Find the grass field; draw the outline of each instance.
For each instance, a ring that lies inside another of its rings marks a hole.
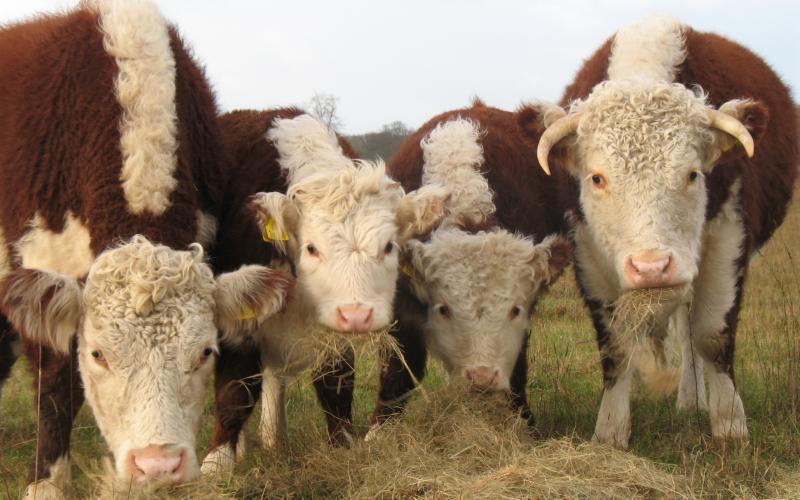
[[[800,204],[795,203],[784,225],[752,265],[737,341],[737,381],[746,409],[751,436],[748,442],[718,442],[711,439],[707,414],[681,414],[674,409],[674,395],[638,390],[633,402],[631,448],[627,453],[589,443],[601,395],[601,379],[593,332],[570,275],[561,280],[539,307],[534,320],[530,356],[529,397],[538,421],[539,436],[534,439],[512,419],[494,397],[459,396],[454,390],[445,390],[440,368],[435,364],[404,420],[392,428],[384,429],[376,441],[360,442],[352,449],[331,450],[325,443],[324,422],[307,378],[294,383],[289,396],[290,449],[279,452],[263,451],[256,442],[253,418],[250,423],[249,455],[233,475],[144,495],[151,496],[259,498],[264,497],[406,497],[420,495],[439,497],[575,497],[800,497]],[[0,497],[19,498],[36,441],[31,382],[23,362],[19,362],[0,402]],[[83,408],[73,432],[73,483],[69,496],[88,497],[108,493],[94,477],[102,472],[99,458],[108,452],[87,408]],[[377,376],[374,361],[361,359],[355,410],[356,428],[363,437],[374,401]],[[213,424],[210,393],[200,438],[199,457],[205,456]],[[125,499],[129,492],[118,492],[114,496]]]

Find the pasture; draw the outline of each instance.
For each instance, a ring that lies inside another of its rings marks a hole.
[[[532,325],[528,395],[539,425],[533,437],[507,413],[501,400],[487,395],[465,394],[445,386],[441,369],[433,362],[423,387],[415,395],[405,419],[382,431],[374,441],[357,443],[353,449],[330,450],[325,441],[325,425],[308,376],[297,381],[289,390],[289,449],[263,452],[258,443],[256,428],[258,409],[249,423],[248,455],[232,477],[221,477],[167,490],[140,493],[145,497],[228,498],[296,497],[311,498],[347,497],[358,498],[427,496],[438,497],[739,497],[795,498],[800,496],[800,204],[794,203],[784,224],[752,264],[738,335],[736,375],[748,418],[749,442],[718,442],[712,439],[707,414],[681,414],[674,409],[675,377],[659,377],[650,389],[639,388],[633,400],[631,449],[626,452],[589,444],[601,395],[601,379],[594,333],[569,271],[538,306]],[[0,399],[0,497],[18,498],[22,493],[36,438],[31,380],[24,362],[19,362]],[[101,496],[129,498],[130,491],[113,491],[104,486],[102,459],[108,452],[86,406],[73,429],[73,484],[67,496],[78,498]],[[359,437],[365,435],[375,398],[377,372],[375,360],[360,359],[354,416]],[[210,391],[197,456],[205,457],[213,426]]]

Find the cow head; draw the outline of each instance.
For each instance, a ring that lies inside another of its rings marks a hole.
[[[428,309],[424,332],[428,348],[440,359],[451,376],[466,378],[482,390],[509,390],[511,374],[530,326],[530,320],[537,298],[561,273],[570,260],[571,252],[569,243],[564,238],[551,236],[536,246],[529,239],[500,230],[472,234],[450,228],[437,230],[428,242],[411,241],[408,246],[409,264],[405,269],[411,280],[411,290]]]
[[[687,290],[698,272],[707,199],[705,179],[715,165],[725,163],[735,156],[753,155],[754,142],[750,130],[757,135],[766,127],[767,111],[762,104],[746,101],[730,101],[717,110],[707,107],[703,93],[689,90],[680,84],[634,80],[606,81],[597,86],[586,100],[573,105],[568,116],[559,108],[551,108],[544,114],[548,127],[539,142],[539,162],[549,174],[548,156],[552,150],[577,182],[582,217],[575,217],[576,258],[581,265],[590,293],[599,299],[610,299],[630,290],[659,288],[676,291]]]
[[[152,244],[142,236],[136,236],[129,242],[102,253],[92,265],[84,284],[70,277],[44,271],[20,269],[5,277],[0,290],[3,312],[23,335],[67,354],[77,332],[79,365],[86,396],[98,425],[114,456],[117,474],[126,479],[144,480],[157,476],[180,482],[196,477],[199,471],[195,453],[195,440],[207,385],[217,351],[217,325],[225,331],[254,327],[281,307],[292,280],[288,275],[259,266],[249,266],[214,279],[211,269],[202,261],[203,253],[200,245],[193,245],[189,251],[177,251],[165,246]]]
[[[308,115],[288,120],[276,120],[268,136],[280,153],[281,166],[288,175],[289,187],[286,195],[278,193],[258,193],[250,202],[266,240],[270,241],[294,263],[300,293],[316,309],[317,321],[324,326],[343,332],[364,332],[384,328],[392,322],[399,249],[409,238],[430,232],[442,219],[449,194],[442,188],[430,186],[405,195],[400,185],[386,177],[383,162],[372,163],[352,160],[344,156],[334,134]]]

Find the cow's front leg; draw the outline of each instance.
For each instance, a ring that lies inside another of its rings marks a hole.
[[[707,363],[709,390],[708,406],[711,423],[712,435],[718,438],[744,438],[748,436],[748,432],[743,404],[735,385],[734,368],[735,333],[742,292],[741,278],[732,306],[724,315],[725,326],[716,332],[713,324],[706,315],[713,310],[707,307],[703,308],[703,303],[696,300],[693,306],[693,327],[697,337],[699,350]]]
[[[263,374],[262,389],[262,412],[259,427],[259,432],[264,448],[275,449],[288,445],[288,433],[286,411],[286,380],[282,376],[275,374],[271,369],[266,369]]]
[[[83,404],[84,398],[78,367],[76,343],[73,343],[70,355],[63,355],[41,345],[23,341],[23,348],[33,375],[37,410],[37,435],[36,456],[29,473],[25,498],[61,498],[71,478],[69,452],[71,431],[74,419]]]
[[[528,348],[529,344],[530,333],[528,331],[522,346],[511,375],[510,384],[511,391],[509,396],[512,407],[532,428],[535,424],[535,419],[527,399]]]
[[[399,349],[403,355],[403,360],[398,353],[391,351],[386,359],[382,360],[377,402],[376,406],[370,419],[371,427],[365,439],[369,440],[374,436],[382,424],[403,412],[410,395],[415,388],[417,382],[421,382],[425,375],[427,356],[427,350],[423,339],[416,322],[408,322],[406,317],[398,315],[398,328],[391,334],[396,338]]]
[[[353,444],[352,414],[352,406],[355,380],[354,355],[353,349],[349,349],[338,358],[333,359],[326,363],[314,376],[314,384],[319,401],[325,413],[328,428],[329,440],[334,446],[349,446]]]
[[[748,434],[743,404],[735,386],[734,367],[735,337],[747,270],[749,250],[744,229],[732,197],[717,217],[707,224],[702,257],[697,278],[694,283],[694,295],[690,315],[690,323],[694,340],[707,365],[709,388],[709,412],[713,437],[722,438],[745,438]]]
[[[688,305],[681,304],[671,318],[669,326],[673,331],[680,343],[681,355],[681,372],[677,400],[677,409],[682,410],[708,410],[708,406],[703,371],[703,359],[697,346],[692,337],[689,322],[689,314]]]
[[[631,431],[630,400],[631,386],[634,370],[627,366],[622,367],[620,373],[612,373],[604,368],[604,391],[592,441],[616,446],[627,450]]]
[[[261,354],[258,348],[249,344],[236,348],[221,344],[216,366],[215,387],[215,433],[209,453],[203,461],[201,468],[202,474],[210,474],[233,471],[237,457],[243,455],[244,441],[242,430],[260,396],[261,388]]]

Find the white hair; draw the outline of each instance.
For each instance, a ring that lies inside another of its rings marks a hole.
[[[481,170],[484,163],[483,149],[479,141],[481,132],[477,123],[460,117],[438,124],[420,143],[424,160],[422,180],[423,185],[439,184],[448,188],[452,195],[448,204],[448,215],[443,222],[443,226],[457,225],[461,222],[470,222],[480,224],[490,217],[496,210],[493,200],[494,194]]]
[[[684,28],[679,21],[667,15],[654,15],[618,31],[615,36],[609,60],[608,75],[610,80],[630,79],[668,82],[674,81],[679,65],[683,63],[686,57]]]
[[[86,304],[90,307],[107,297],[121,293],[130,293],[137,314],[143,316],[149,315],[155,305],[168,296],[173,296],[188,290],[199,291],[200,295],[210,297],[215,285],[212,272],[208,266],[203,264],[203,251],[199,244],[193,244],[190,251],[178,251],[166,246],[152,243],[142,235],[135,235],[130,241],[108,250],[98,256],[88,275],[85,297]]]

